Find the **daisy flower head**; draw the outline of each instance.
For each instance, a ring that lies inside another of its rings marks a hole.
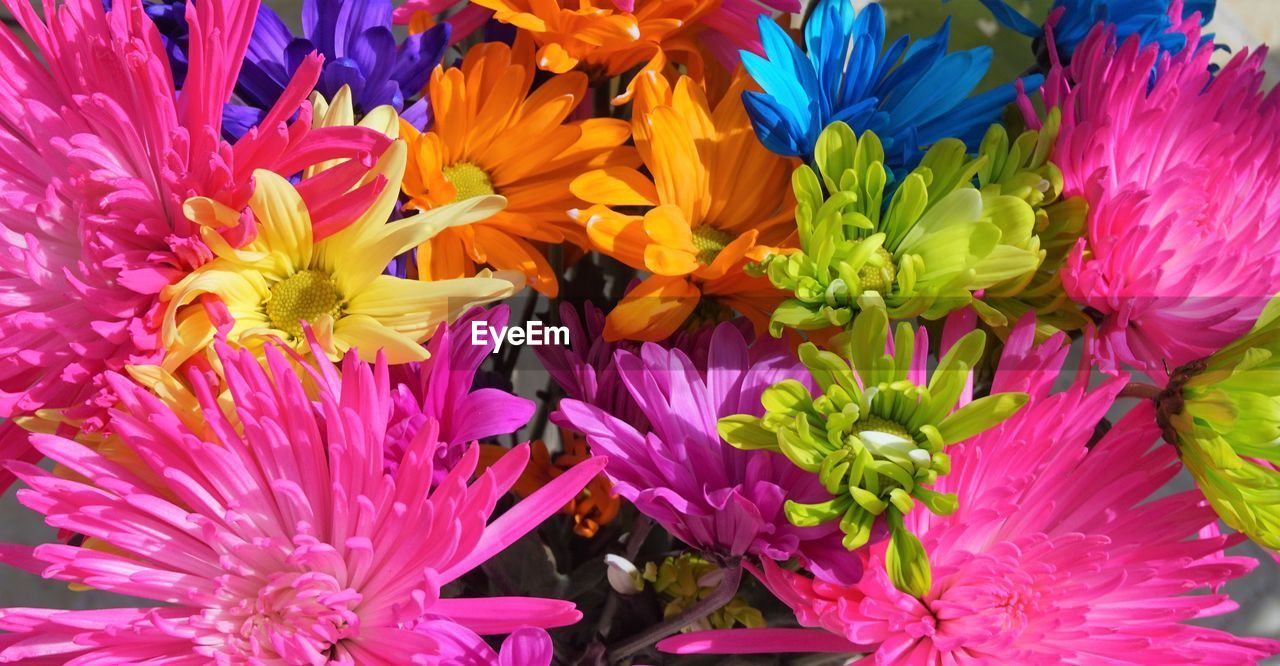
[[[383,448],[392,411],[385,358],[370,366],[351,351],[337,367],[318,349],[303,372],[314,386],[310,391],[294,360],[273,345],[260,356],[219,344],[218,353],[233,400],[229,414],[215,396],[216,386],[202,373],[192,378],[211,436],[194,432],[158,398],[117,374],[109,379],[122,400],[111,427],[147,466],[154,483],[77,442],[53,436],[33,436],[35,447],[83,477],[81,481],[60,479],[31,464],[14,465],[27,487],[18,493],[21,503],[45,515],[48,523],[105,544],[100,548],[54,544],[0,547],[0,560],[49,578],[155,601],[156,606],[83,611],[34,608],[0,608],[0,659],[10,663],[128,663],[202,661],[222,663],[341,664],[437,663],[466,654],[476,635],[569,625],[581,617],[570,601],[531,598],[442,598],[442,588],[512,544],[575,494],[605,461],[586,461],[490,522],[495,505],[517,479],[529,456],[522,445],[471,481],[479,454],[474,445],[433,489],[437,423],[426,423],[403,456],[398,473],[385,474]]]
[[[1061,130],[1051,158],[1064,175],[1063,195],[1083,197],[1089,212],[1084,236],[1072,250],[1062,271],[1063,286],[1072,300],[1090,309],[1101,330],[1092,348],[1097,362],[1109,372],[1122,364],[1155,376],[1207,356],[1248,331],[1280,282],[1280,218],[1273,214],[1280,205],[1280,141],[1272,130],[1280,120],[1280,97],[1262,91],[1264,51],[1238,53],[1214,75],[1208,71],[1213,45],[1206,43],[1168,57],[1155,43],[1144,47],[1136,36],[1117,44],[1115,28],[1099,27],[1084,40],[1069,65],[1055,67],[1044,90],[1046,105],[1061,108]],[[1199,37],[1195,23],[1185,29],[1193,42]]]
[[[51,4],[42,17],[27,1],[6,3],[35,48],[31,52],[10,27],[0,28],[0,62],[8,74],[0,82],[0,93],[13,102],[0,109],[0,142],[7,146],[0,162],[0,234],[8,248],[0,256],[0,357],[0,419],[5,419],[0,458],[32,454],[13,424],[37,415],[74,421],[87,429],[100,428],[111,400],[101,377],[130,364],[159,363],[165,352],[161,332],[164,289],[214,257],[207,243],[242,245],[252,228],[240,222],[255,168],[294,174],[315,161],[375,157],[390,143],[387,137],[358,128],[312,128],[305,99],[320,71],[318,59],[306,59],[287,92],[257,128],[232,145],[220,140],[223,112],[240,66],[258,3],[209,0],[186,8],[192,49],[185,91],[175,94],[173,75],[156,28],[137,0],[116,2],[109,12],[99,0],[73,0]],[[329,190],[347,191],[358,178],[347,171],[333,171],[298,183],[299,195],[309,199]],[[210,228],[184,215],[183,202],[194,195],[218,202],[229,213]],[[13,478],[0,471],[0,488]]]
[[[737,414],[721,418],[717,429],[726,442],[745,450],[766,450],[780,453],[795,466],[817,475],[826,493],[815,502],[788,501],[784,512],[793,525],[807,526],[839,523],[845,548],[852,551],[867,544],[881,515],[890,532],[887,566],[894,585],[906,592],[921,594],[930,587],[929,562],[917,538],[904,520],[918,502],[938,516],[956,511],[957,495],[936,490],[940,478],[952,469],[952,455],[944,449],[992,427],[1018,411],[1028,398],[1024,392],[999,392],[971,401],[971,371],[982,358],[986,335],[973,330],[949,345],[932,373],[927,372],[928,336],[922,328],[917,334],[907,322],[900,323],[890,344],[888,314],[874,294],[864,297],[863,309],[848,331],[831,338],[837,354],[804,342],[798,356],[812,377],[816,390],[793,378],[774,384],[761,393],[764,414]]]
[[[949,24],[945,24],[936,34],[911,44],[906,35],[885,48],[885,16],[879,3],[871,3],[856,14],[850,0],[819,0],[805,26],[805,51],[801,50],[784,30],[765,15],[758,19],[764,55],[743,52],[742,62],[763,91],[744,92],[744,102],[761,142],[775,153],[811,159],[820,133],[830,124],[840,120],[860,133],[873,130],[883,141],[891,176],[914,167],[926,148],[944,138],[958,138],[974,149],[988,125],[999,120],[1002,109],[1016,97],[1013,85],[1004,85],[976,96],[971,94],[986,73],[993,55],[989,46],[948,54]],[[1023,79],[1032,89],[1041,81],[1039,76]]]
[[[1046,16],[1046,23],[1052,23],[1054,56],[1068,62],[1082,41],[1096,25],[1103,23],[1114,27],[1118,39],[1124,40],[1134,35],[1143,45],[1156,44],[1163,52],[1178,53],[1189,43],[1185,33],[1173,29],[1186,18],[1202,26],[1212,20],[1217,0],[1055,0]],[[997,20],[1007,27],[1037,40],[1037,49],[1048,45],[1045,26],[1034,23],[1020,13],[1005,0],[980,0]]]
[[[476,305],[508,296],[519,288],[520,276],[483,273],[473,278],[431,281],[407,280],[382,273],[394,257],[416,246],[448,226],[471,223],[499,211],[505,201],[497,196],[479,197],[390,223],[386,222],[397,200],[408,152],[403,141],[395,141],[365,178],[382,189],[368,208],[355,211],[349,223],[329,236],[316,239],[309,208],[289,182],[273,172],[255,171],[256,188],[249,204],[257,233],[253,241],[240,248],[214,243],[210,249],[217,257],[167,289],[164,332],[168,350],[166,365],[173,366],[209,346],[216,336],[259,351],[271,340],[280,339],[302,353],[311,349],[303,333],[308,324],[315,332],[320,350],[336,359],[354,347],[369,361],[381,350],[393,364],[424,360],[429,355],[421,344],[441,322],[450,320]],[[210,209],[215,217],[228,213],[215,202],[201,199],[187,201],[188,209]]]
[[[983,664],[1256,664],[1280,651],[1277,641],[1240,637],[1191,622],[1230,611],[1236,606],[1219,588],[1253,569],[1257,561],[1222,553],[1237,540],[1216,533],[1216,516],[1198,492],[1160,493],[1180,467],[1173,446],[1152,446],[1159,433],[1149,404],[1128,414],[1098,440],[1095,426],[1106,415],[1125,379],[1113,379],[1091,390],[1085,374],[1065,392],[1051,393],[1068,351],[1061,333],[1037,347],[1034,322],[1028,316],[1011,332],[994,378],[992,392],[1023,392],[1031,397],[1022,410],[990,429],[951,447],[952,469],[934,488],[962,498],[958,508],[947,516],[915,511],[904,519],[921,540],[933,566],[932,582],[924,591],[902,592],[892,584],[889,548],[875,547],[866,575],[854,586],[832,585],[764,562],[761,578],[808,629],[708,632],[669,639],[658,646],[674,652],[859,652],[866,664],[920,666]]]
[[[1213,507],[1227,524],[1272,550],[1280,550],[1280,419],[1280,299],[1273,299],[1251,331],[1207,358],[1180,367],[1171,374],[1169,386],[1154,398],[1158,417],[1166,440],[1177,445],[1181,460]]]
[[[841,548],[839,531],[834,524],[798,526],[789,521],[783,507],[791,501],[818,502],[825,494],[817,475],[797,468],[776,452],[740,450],[724,443],[717,431],[716,420],[734,414],[762,414],[760,393],[782,380],[805,381],[805,372],[780,342],[765,337],[749,346],[741,331],[727,322],[714,328],[705,360],[696,364],[682,351],[647,342],[636,352],[621,350],[614,353],[619,379],[650,425],[638,428],[599,407],[580,400],[561,399],[557,422],[584,435],[593,453],[610,457],[607,474],[615,491],[672,534],[709,559],[723,564],[747,555],[782,561],[795,557],[824,578],[849,583],[861,575],[861,560]]]
[[[449,228],[418,247],[417,268],[419,279],[446,279],[473,275],[480,264],[523,273],[533,288],[552,297],[559,291],[556,275],[539,247],[540,243],[587,242],[580,228],[564,212],[581,204],[568,187],[575,175],[592,168],[632,165],[635,153],[623,145],[630,134],[625,121],[605,118],[569,119],[584,98],[588,84],[583,74],[574,72],[553,76],[535,88],[532,43],[520,36],[513,47],[497,42],[480,44],[469,50],[460,67],[435,70],[428,90],[436,118],[429,132],[402,123],[402,135],[409,144],[410,164],[403,185],[409,209],[428,210],[494,194],[507,198],[507,208],[475,224]]]
[[[799,249],[773,251],[749,271],[766,275],[775,287],[791,294],[772,314],[769,326],[775,336],[785,328],[812,330],[845,326],[852,320],[863,295],[877,294],[894,320],[918,317],[935,320],[954,310],[975,304],[974,292],[991,288],[996,293],[1014,292],[1031,277],[1045,256],[1034,233],[1038,216],[1017,185],[976,188],[974,178],[992,163],[986,158],[968,159],[964,143],[952,138],[933,145],[918,166],[891,191],[882,143],[873,131],[857,137],[847,124],[835,122],[818,139],[814,159],[816,169],[802,165],[793,175]],[[995,324],[1005,324],[1005,317],[992,307],[976,307]],[[982,177],[991,182],[992,172]]]
[[[751,83],[739,72],[729,91],[713,108],[702,89],[692,78],[681,76],[674,86],[656,73],[640,75],[631,125],[638,151],[651,177],[631,167],[607,168],[587,172],[573,180],[572,191],[593,206],[570,213],[585,226],[593,248],[632,267],[652,274],[631,290],[607,318],[604,333],[606,339],[662,340],[672,335],[699,309],[733,309],[762,325],[781,295],[765,281],[742,272],[746,261],[762,259],[770,246],[785,241],[794,205],[786,182],[794,161],[768,153],[753,137],[739,94]]]

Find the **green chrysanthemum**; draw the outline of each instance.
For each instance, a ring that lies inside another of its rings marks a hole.
[[[719,433],[729,443],[741,449],[764,449],[780,452],[798,467],[817,474],[832,499],[812,505],[788,501],[784,511],[793,525],[808,526],[839,520],[846,548],[855,549],[867,543],[876,518],[884,513],[891,534],[888,569],[896,587],[920,596],[929,589],[929,567],[918,539],[905,528],[902,517],[919,502],[938,515],[950,514],[957,506],[956,497],[927,488],[951,468],[944,448],[994,426],[1018,410],[1028,397],[1021,393],[1003,393],[981,398],[956,409],[970,372],[983,354],[986,335],[974,330],[960,339],[943,355],[927,383],[913,328],[905,322],[898,325],[891,354],[885,352],[889,328],[888,311],[878,295],[869,291],[858,302],[861,310],[850,329],[831,339],[840,356],[805,343],[798,353],[822,394],[815,397],[804,384],[791,379],[772,386],[762,394],[765,416],[734,415],[719,420]]]
[[[1159,418],[1169,442],[1176,442],[1182,460],[1213,507],[1226,523],[1270,549],[1280,549],[1280,473],[1272,465],[1280,465],[1280,297],[1273,299],[1249,333],[1208,358],[1177,369],[1168,387],[1157,400]]]
[[[980,192],[973,182],[985,159],[968,160],[962,141],[944,139],[929,150],[920,166],[904,177],[886,208],[883,201],[888,183],[881,143],[871,131],[858,138],[847,125],[836,122],[823,131],[814,150],[818,171],[803,165],[792,176],[797,200],[796,215],[800,251],[773,255],[752,269],[763,272],[777,288],[794,294],[775,311],[769,327],[776,336],[786,327],[807,330],[846,326],[853,317],[860,294],[879,292],[895,320],[914,317],[937,318],[972,302],[972,293],[1032,274],[1044,256],[1033,233],[1036,217],[1030,205],[1018,196]]]
[[[1040,131],[1025,131],[1011,142],[1005,129],[999,125],[991,125],[978,151],[978,157],[984,160],[975,177],[984,197],[1007,195],[1023,199],[1035,213],[1034,237],[1039,244],[1029,244],[1022,249],[1033,251],[1038,247],[1044,258],[1037,269],[987,288],[982,298],[975,301],[974,306],[985,322],[1004,335],[1025,312],[1035,311],[1038,337],[1045,338],[1059,331],[1079,330],[1087,324],[1088,318],[1069,298],[1062,286],[1060,268],[1084,231],[1087,207],[1083,197],[1061,198],[1063,178],[1059,169],[1047,160],[1057,138],[1060,122],[1060,110],[1052,108]]]

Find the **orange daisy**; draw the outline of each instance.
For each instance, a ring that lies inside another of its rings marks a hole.
[[[573,180],[572,191],[593,206],[570,213],[583,224],[595,249],[633,267],[653,274],[632,290],[606,318],[605,339],[661,340],[675,332],[702,305],[702,314],[715,318],[725,305],[746,315],[760,328],[782,296],[765,279],[748,277],[742,269],[747,261],[758,261],[793,231],[794,200],[788,180],[796,163],[767,151],[756,139],[740,98],[748,79],[739,71],[722,100],[712,110],[701,87],[687,77],[681,77],[673,89],[665,78],[647,72],[639,78],[632,128],[639,154],[653,179],[630,167],[610,167],[588,172]]]
[[[473,4],[492,9],[497,20],[510,24],[532,35],[538,46],[537,63],[540,68],[555,73],[563,73],[576,68],[585,70],[593,77],[615,76],[646,62],[645,70],[659,71],[666,65],[668,53],[683,52],[698,63],[687,63],[694,69],[700,68],[701,59],[697,54],[698,48],[688,33],[689,29],[720,6],[719,0],[493,0],[473,0]]]
[[[417,248],[417,277],[434,280],[474,275],[479,265],[522,272],[535,289],[551,297],[558,292],[556,276],[538,244],[587,241],[581,229],[564,212],[582,204],[570,191],[571,179],[586,170],[637,165],[635,149],[623,145],[630,135],[626,121],[604,118],[569,120],[587,92],[587,76],[576,72],[554,76],[533,90],[533,44],[523,37],[512,48],[502,43],[485,43],[470,49],[460,68],[436,68],[428,88],[435,119],[431,130],[423,133],[402,121],[401,136],[409,143],[409,164],[403,183],[408,208],[429,209],[477,196],[500,194],[509,202],[503,211],[483,221],[447,229]]]

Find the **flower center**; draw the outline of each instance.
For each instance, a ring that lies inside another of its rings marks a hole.
[[[863,290],[879,292],[883,294],[896,278],[896,267],[892,254],[881,246],[859,271],[858,276]]]
[[[305,270],[295,274],[271,287],[271,297],[266,306],[266,313],[273,327],[286,332],[295,337],[303,337],[302,322],[312,322],[321,315],[328,314],[337,319],[341,309],[341,297],[329,276],[319,271]]]
[[[255,596],[245,598],[228,610],[231,617],[239,620],[238,634],[226,647],[243,655],[268,656],[281,655],[305,660],[290,663],[318,663],[311,658],[331,656],[336,646],[343,641],[358,637],[360,621],[355,609],[361,599],[359,593],[345,588],[329,575],[318,572],[276,572],[267,577]]]
[[[479,196],[490,195],[495,193],[489,174],[484,170],[474,164],[467,162],[461,162],[443,168],[443,176],[454,186],[456,194],[455,201],[462,201]]]
[[[894,435],[910,442],[914,441],[914,438],[908,430],[902,425],[896,422],[874,415],[867,414],[860,417],[854,424],[855,429],[860,432],[867,431],[874,431]]]
[[[691,231],[693,244],[698,249],[697,260],[704,265],[710,265],[727,245],[734,240],[734,235],[704,224],[693,227]]]

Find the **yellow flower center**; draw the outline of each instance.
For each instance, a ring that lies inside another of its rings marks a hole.
[[[704,265],[710,265],[718,255],[735,238],[732,234],[717,229],[709,225],[697,225],[691,229],[693,245],[698,249],[697,260]]]
[[[896,267],[892,254],[881,247],[876,249],[872,257],[859,271],[858,276],[863,290],[885,293],[888,287],[892,285],[896,277]]]
[[[861,416],[854,424],[854,429],[859,432],[866,431],[873,431],[880,432],[897,436],[909,442],[915,439],[908,430],[901,424],[882,417],[866,414]]]
[[[328,314],[337,319],[341,309],[341,298],[333,282],[328,275],[319,271],[305,270],[295,274],[271,287],[271,297],[266,306],[266,313],[273,327],[286,332],[295,337],[303,337],[302,322],[312,322],[321,315]]]
[[[495,193],[489,174],[484,170],[474,164],[466,162],[461,162],[443,168],[443,176],[454,186],[456,194],[455,201],[462,201],[479,196],[490,195]]]

